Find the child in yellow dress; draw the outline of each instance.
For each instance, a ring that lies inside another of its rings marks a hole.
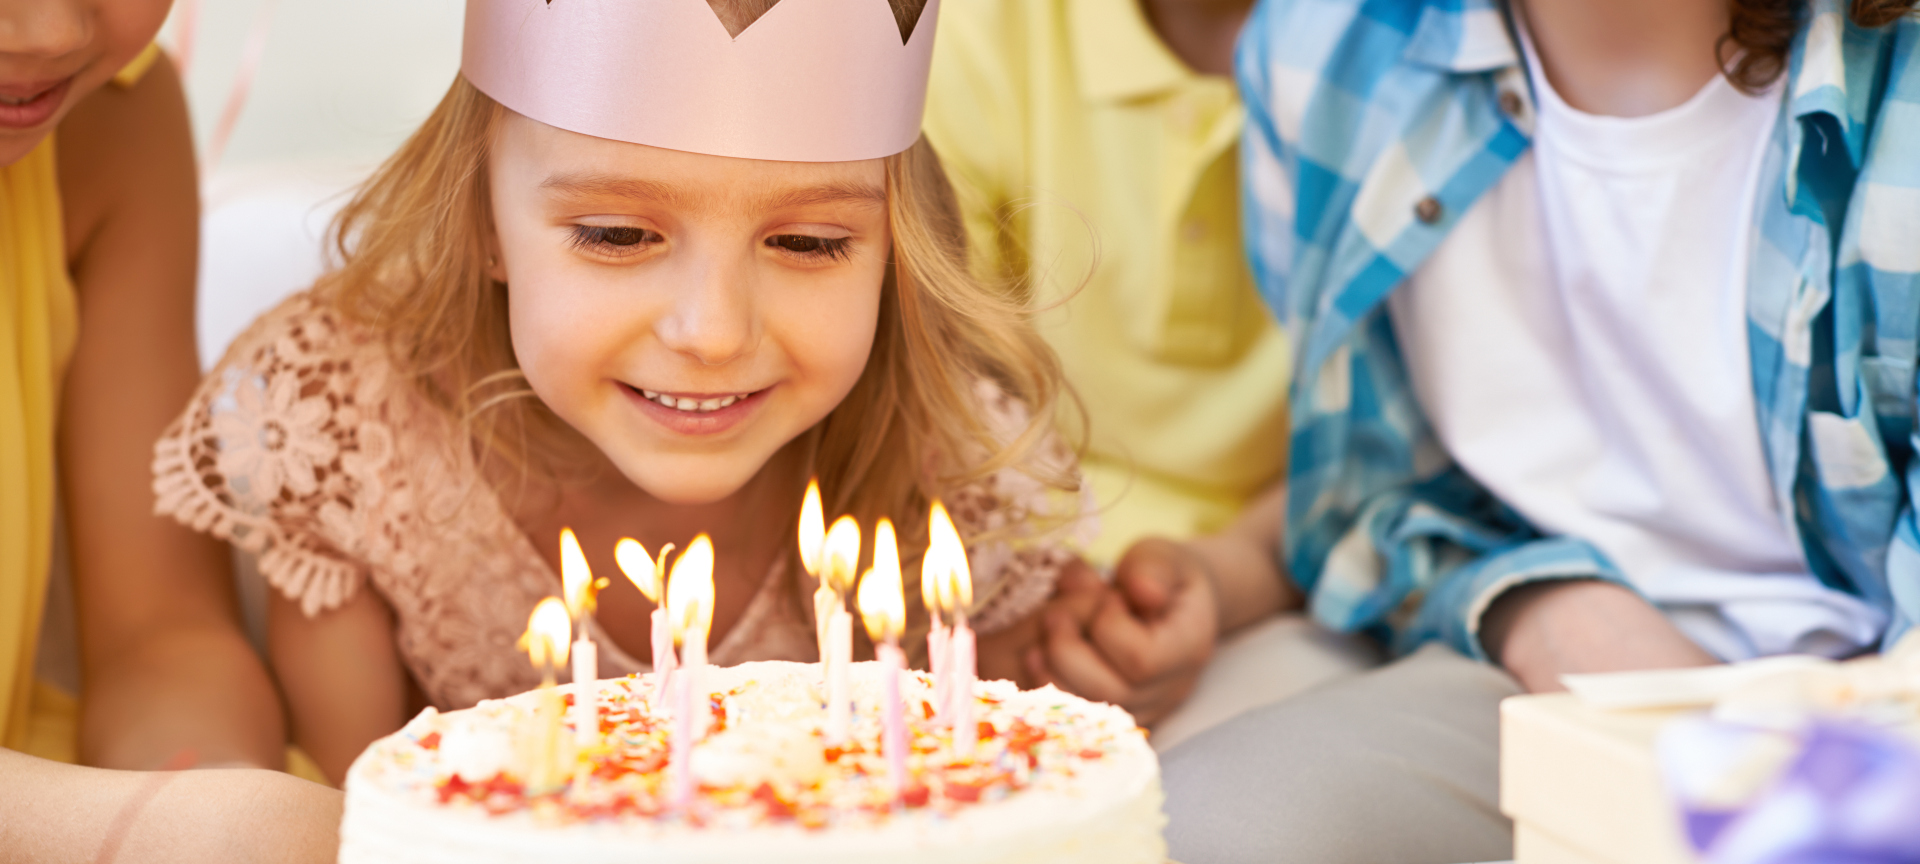
[[[321,787],[268,771],[131,772],[79,768],[21,753],[130,769],[194,763],[277,765],[283,751],[282,721],[270,681],[239,630],[222,548],[153,516],[143,456],[197,376],[192,327],[198,205],[188,122],[177,75],[150,43],[168,12],[165,0],[37,0],[0,3],[0,745],[0,847],[23,860],[159,860],[331,860],[338,796]],[[77,599],[84,714],[68,692],[36,680],[36,657],[50,577],[71,578]]]

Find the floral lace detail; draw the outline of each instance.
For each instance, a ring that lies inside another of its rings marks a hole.
[[[1090,492],[1083,484],[1079,494],[1063,492],[1018,469],[1010,467],[952,492],[946,504],[963,536],[993,538],[969,547],[969,565],[975,579],[973,607],[969,609],[970,624],[981,634],[1003,630],[1040,607],[1049,598],[1062,570],[1078,557],[1074,550],[1090,543],[1098,524]],[[983,380],[974,387],[991,428],[1003,440],[1010,440],[1028,426],[1029,411],[992,382]],[[1032,468],[1037,471],[1060,472],[1072,469],[1075,457],[1057,437],[1044,443]]]
[[[260,571],[270,584],[312,618],[345,604],[366,581],[393,608],[398,653],[434,705],[449,710],[530,689],[539,682],[515,646],[529,611],[541,598],[558,593],[559,580],[483,481],[454,421],[394,372],[384,347],[370,334],[347,325],[310,296],[301,293],[255,322],[236,342],[156,446],[154,465],[157,511],[258,555]],[[962,535],[998,537],[970,551],[976,580],[976,622],[984,633],[1007,625],[1041,606],[1071,554],[1059,546],[1066,533],[1023,530],[1023,523],[1056,513],[1071,521],[1079,510],[1022,473],[1008,470],[958,492],[950,503]],[[810,604],[782,566],[775,566],[743,619],[712,651],[712,662],[728,664],[761,659],[815,660]],[[1000,425],[1024,426],[1024,412],[989,385],[981,392]],[[623,675],[648,669],[607,641],[601,655],[601,675]]]

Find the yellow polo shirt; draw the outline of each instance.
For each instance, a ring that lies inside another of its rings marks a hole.
[[[967,0],[942,6],[925,128],[958,188],[981,272],[1025,281],[1039,310],[1037,321],[1089,411],[1084,469],[1103,511],[1093,558],[1107,563],[1144,534],[1188,537],[1220,528],[1253,496],[1283,475],[1290,354],[1285,337],[1256,293],[1239,241],[1237,143],[1245,117],[1230,79],[1193,73],[1159,41],[1134,0]]]

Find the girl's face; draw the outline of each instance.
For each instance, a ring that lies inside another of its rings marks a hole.
[[[891,244],[882,160],[848,163],[784,163],[717,157],[618,142],[567,132],[508,112],[495,141],[489,172],[499,254],[493,276],[508,284],[510,335],[521,369],[542,401],[607,455],[630,480],[658,499],[681,504],[712,503],[738,491],[783,446],[824,418],[851,390],[865,367],[873,340]]]
[[[11,164],[25,156],[55,128],[77,101],[106,83],[145,48],[163,23],[172,0],[0,0],[0,165]]]

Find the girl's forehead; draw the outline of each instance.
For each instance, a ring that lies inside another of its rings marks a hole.
[[[501,125],[493,156],[497,174],[508,183],[538,188],[545,196],[564,199],[635,199],[673,206],[692,207],[716,204],[773,208],[832,204],[884,208],[886,201],[884,160],[820,163],[753,160],[678,151],[578,134],[510,113]]]

